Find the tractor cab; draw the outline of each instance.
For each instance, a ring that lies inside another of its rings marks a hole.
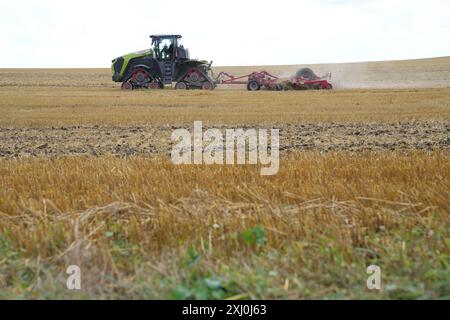
[[[150,37],[152,40],[152,46],[154,54],[155,59],[159,62],[163,73],[163,84],[171,84],[178,68],[177,66],[190,59],[188,50],[184,48],[180,41],[182,37],[181,35],[151,35]]]
[[[156,59],[161,62],[170,61],[172,62],[180,60],[185,60],[189,59],[189,55],[188,50],[184,48],[180,41],[182,37],[181,35],[151,35],[152,43],[152,48]]]

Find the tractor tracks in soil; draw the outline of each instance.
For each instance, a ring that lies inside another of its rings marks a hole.
[[[74,126],[23,128],[22,127],[0,128],[0,158],[12,158],[26,156],[53,156],[76,155],[97,156],[106,155],[127,156],[138,155],[145,156],[170,155],[172,144],[170,137],[174,129],[185,128],[192,132],[192,125],[167,125],[163,126],[151,125],[95,126]],[[287,124],[273,127],[280,129],[280,148],[282,153],[306,150],[327,152],[336,151],[344,151],[359,152],[363,151],[426,150],[450,150],[450,120],[440,121],[422,121],[391,123],[320,123]],[[256,128],[249,124],[238,124],[233,126],[225,125],[213,126],[223,130],[228,128]],[[271,129],[271,126],[260,126],[255,129],[261,128]],[[211,127],[204,126],[204,131]]]

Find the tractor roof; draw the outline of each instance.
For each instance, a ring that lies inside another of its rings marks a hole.
[[[180,35],[164,34],[161,34],[157,35],[152,35],[149,37],[154,38],[160,38],[173,37],[177,37],[175,38],[179,39],[183,37]]]

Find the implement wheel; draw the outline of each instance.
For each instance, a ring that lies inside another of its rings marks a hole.
[[[247,85],[247,86],[248,91],[256,91],[260,90],[261,87],[259,82],[255,80],[250,80]]]

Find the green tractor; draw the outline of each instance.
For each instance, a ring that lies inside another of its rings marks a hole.
[[[189,54],[189,50],[185,48],[180,43],[181,35],[152,35],[152,48],[150,49],[125,55],[112,61],[113,82],[122,82],[122,89],[130,90],[142,88],[151,89],[162,89],[166,85],[171,85],[175,82],[175,89],[198,89],[211,90],[215,88],[216,84],[212,77],[211,67],[212,62],[208,63],[207,61],[190,59]]]

